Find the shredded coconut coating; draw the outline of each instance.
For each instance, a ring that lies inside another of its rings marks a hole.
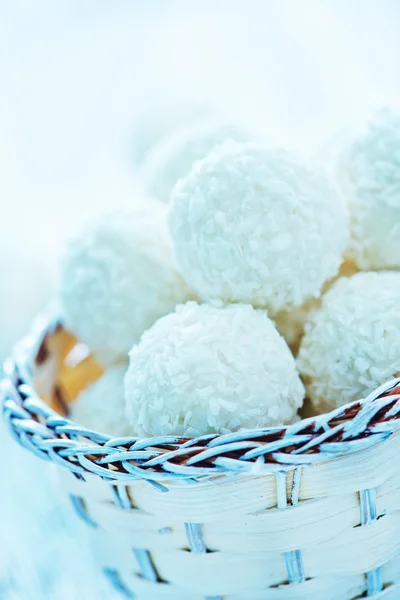
[[[400,114],[385,110],[377,112],[369,124],[365,133],[357,138],[344,149],[339,159],[338,172],[338,182],[348,200],[351,217],[351,235],[350,254],[362,270],[400,268]]]
[[[250,139],[250,134],[239,126],[214,120],[207,120],[180,129],[163,140],[150,152],[143,165],[143,176],[146,188],[150,195],[164,202],[169,202],[172,190],[178,181],[189,173],[193,165],[197,160],[202,159],[212,150],[219,145],[229,139],[240,141]]]
[[[127,364],[120,364],[109,367],[98,380],[90,385],[78,395],[71,408],[70,418],[77,423],[89,429],[114,437],[118,437],[133,436],[132,428],[125,414],[124,377],[127,368]]]
[[[86,343],[101,363],[110,364],[127,355],[133,344],[140,339],[141,334],[159,318],[173,310],[177,304],[193,297],[173,265],[172,250],[166,222],[166,207],[160,203],[146,199],[144,203],[127,210],[110,213],[92,222],[69,243],[61,268],[60,294],[64,323],[82,342]]]
[[[208,305],[190,302],[177,308],[175,312],[157,321],[151,329],[144,333],[140,342],[130,353],[130,363],[125,380],[127,415],[136,433],[141,436],[164,435],[174,434],[192,436],[210,433],[221,433],[287,423],[293,419],[304,398],[304,388],[289,349],[265,311],[257,310],[250,306],[237,304],[219,308]]]
[[[297,360],[297,364],[306,386],[307,394],[318,409],[327,411],[363,397],[390,379],[400,375],[400,272],[377,272],[359,273],[351,277],[339,279],[323,298],[320,309],[314,312],[306,325]]]
[[[218,148],[202,161],[197,162],[190,173],[174,189],[169,221],[179,269],[188,283],[198,292],[201,298],[209,301],[242,302],[268,308],[272,314],[295,307],[314,297],[319,297],[323,284],[338,272],[348,240],[348,215],[345,205],[322,174],[309,168],[286,151],[274,147],[231,142]]]

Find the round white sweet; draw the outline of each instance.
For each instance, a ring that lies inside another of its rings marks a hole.
[[[144,203],[127,210],[110,213],[92,222],[69,243],[62,265],[60,294],[64,323],[82,342],[86,343],[100,362],[109,364],[125,356],[144,331],[158,318],[170,312],[179,303],[192,297],[186,285],[173,266],[172,251],[166,223],[165,205],[146,199]]]
[[[229,139],[240,141],[250,139],[250,134],[239,126],[214,120],[207,120],[179,129],[174,133],[160,141],[158,145],[148,155],[144,163],[142,172],[146,188],[150,195],[164,202],[169,202],[172,190],[178,181],[189,173],[195,161],[202,159],[214,148]]]
[[[248,305],[231,305],[220,308],[190,302],[177,308],[175,312],[157,321],[130,353],[130,363],[125,380],[127,415],[137,435],[152,436],[173,434],[193,436],[216,432],[224,432],[282,424],[292,420],[303,401],[304,389],[289,349],[265,311],[255,309]]]
[[[350,254],[362,270],[383,269],[400,267],[400,114],[387,110],[376,113],[363,134],[353,140],[343,151],[339,159],[338,174],[338,182],[348,200],[351,218],[351,235]]]
[[[179,268],[188,283],[206,300],[220,299],[229,302],[245,302],[270,309],[272,314],[301,305],[308,299],[319,296],[324,282],[336,274],[342,261],[342,256],[348,241],[348,217],[346,207],[321,173],[313,171],[286,151],[275,147],[231,142],[218,148],[202,161],[197,162],[190,173],[174,188],[169,222]]]
[[[395,272],[357,273],[351,277],[339,279],[323,298],[319,310],[314,311],[305,328],[305,334],[301,342],[297,363],[306,385],[308,395],[319,410],[329,410],[363,397],[387,381],[400,374],[400,273]]]
[[[127,366],[126,364],[120,364],[109,367],[98,380],[93,383],[80,393],[72,405],[69,418],[75,422],[89,429],[114,437],[118,437],[133,436],[132,428],[125,414],[124,377]]]

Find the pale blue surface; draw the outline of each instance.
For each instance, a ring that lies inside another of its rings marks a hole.
[[[111,586],[102,576],[94,563],[86,536],[86,528],[76,517],[67,500],[58,495],[54,475],[50,466],[16,445],[1,423],[0,429],[0,454],[2,466],[2,479],[0,499],[0,600],[121,600],[122,596],[113,592]]]

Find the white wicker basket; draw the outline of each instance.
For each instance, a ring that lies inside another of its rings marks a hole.
[[[74,424],[67,418],[68,404],[82,385],[100,374],[90,357],[71,367],[71,350],[77,342],[55,322],[46,322],[16,350],[14,358],[7,363],[4,385],[4,417],[17,441],[40,457],[59,465],[61,481],[79,516],[88,524],[103,572],[124,597],[148,600],[346,600],[364,598],[400,600],[400,432],[400,379],[389,383],[367,398],[329,414],[304,420],[291,426],[224,435],[210,435],[195,439],[170,437],[141,440],[137,438],[112,439]]]

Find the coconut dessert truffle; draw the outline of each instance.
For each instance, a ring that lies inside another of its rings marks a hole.
[[[400,273],[396,272],[357,273],[351,277],[338,280],[327,294],[323,297],[320,309],[314,312],[306,325],[297,360],[298,367],[306,385],[307,394],[319,411],[327,411],[355,400],[361,399],[385,382],[400,375]]]
[[[383,110],[375,114],[364,133],[347,145],[338,160],[338,182],[348,200],[351,217],[351,235],[350,254],[361,269],[366,270],[396,268],[400,267],[400,113]]]
[[[237,304],[219,308],[194,302],[177,307],[174,313],[160,319],[142,337],[140,343],[131,350],[129,367],[125,379],[125,387],[127,415],[135,432],[142,437],[173,434],[195,436],[209,433],[228,432],[246,428],[255,428],[286,423],[293,419],[304,398],[304,389],[289,349],[265,311],[255,309],[248,305]]]
[[[181,180],[174,189],[169,220],[179,269],[187,281],[199,294],[201,298],[210,301],[218,299],[228,302],[242,302],[268,308],[272,314],[301,305],[310,298],[318,297],[323,284],[338,272],[348,240],[348,217],[345,205],[321,173],[311,169],[285,150],[276,147],[233,143],[225,143],[203,160],[196,163],[188,176]]]
[[[69,244],[61,266],[60,298],[62,314],[66,325],[82,342],[86,343],[99,361],[104,364],[109,364],[125,357],[132,346],[140,337],[144,330],[151,326],[156,319],[172,311],[178,303],[193,297],[181,277],[174,268],[170,240],[166,225],[165,206],[155,201],[147,200],[129,210],[115,211],[95,220],[80,232]]]
[[[70,419],[87,428],[115,437],[133,436],[132,428],[125,414],[124,377],[127,366],[126,364],[120,364],[109,367],[99,379],[90,385],[80,393],[71,407]]]
[[[250,133],[239,127],[241,126],[215,120],[205,120],[180,129],[160,142],[147,157],[143,165],[143,176],[146,188],[151,196],[165,202],[169,202],[172,190],[178,180],[187,175],[196,161],[203,158],[215,147],[229,139],[240,141],[250,139]]]

